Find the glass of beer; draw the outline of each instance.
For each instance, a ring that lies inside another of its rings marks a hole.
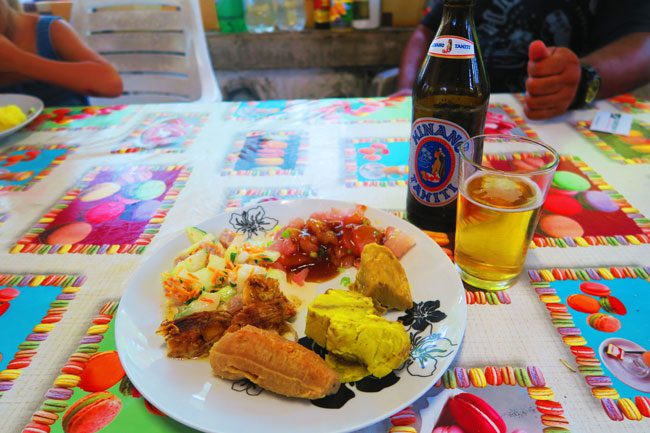
[[[558,153],[549,146],[537,140],[513,135],[484,135],[474,137],[462,144],[460,149],[459,190],[455,246],[455,262],[463,280],[470,285],[485,290],[502,290],[511,286],[520,274],[524,264],[528,247],[538,222],[539,212],[543,204],[559,161]],[[474,156],[482,153],[483,157],[480,163],[475,162]]]

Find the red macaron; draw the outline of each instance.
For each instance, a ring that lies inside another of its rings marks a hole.
[[[104,352],[99,352],[92,355],[85,364],[83,371],[79,374],[80,378],[79,387],[88,392],[93,392],[104,391],[110,388],[117,383],[121,381],[125,374],[116,351],[108,351]]]
[[[580,312],[589,313],[595,313],[599,311],[601,307],[601,305],[598,300],[589,296],[582,294],[573,294],[568,296],[566,301],[569,306],[573,309]]]
[[[506,433],[506,425],[499,413],[484,400],[470,393],[461,393],[451,398],[448,403],[451,412],[458,425],[465,431],[476,433]]]
[[[607,286],[603,284],[590,281],[582,282],[579,287],[582,292],[588,295],[603,297],[609,296],[611,293],[611,289]]]
[[[101,430],[113,421],[120,411],[122,406],[121,400],[110,392],[98,392],[84,396],[71,406],[68,409],[62,417],[62,428],[67,433],[95,433]]]

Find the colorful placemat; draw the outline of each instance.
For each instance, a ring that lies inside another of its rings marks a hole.
[[[222,176],[246,175],[250,176],[293,175],[302,175],[306,166],[308,142],[305,134],[300,131],[280,131],[254,130],[246,133],[242,136],[236,137],[231,150],[226,157],[222,172]]]
[[[268,119],[277,120],[300,119],[305,117],[309,113],[306,108],[314,104],[314,101],[300,100],[269,100],[267,101],[245,101],[234,105],[228,110],[224,116],[224,120],[247,121],[253,122]]]
[[[37,352],[41,343],[47,339],[49,333],[62,318],[84,282],[85,277],[75,275],[55,274],[48,275],[6,274],[0,273],[0,327],[2,334],[0,341],[0,397],[12,388],[14,383],[30,365],[33,357]]]
[[[631,205],[596,172],[577,156],[562,155],[552,185],[542,209],[537,229],[533,237],[533,247],[584,247],[598,245],[635,245],[650,243],[650,221]],[[527,166],[543,163],[541,158],[537,155],[510,154],[506,155],[484,155],[495,169],[511,170],[522,164]]]
[[[143,119],[128,136],[115,146],[111,153],[130,153],[141,152],[172,153],[181,152],[195,141],[198,134],[209,117],[209,113],[195,113],[153,112],[145,115]]]
[[[577,130],[607,156],[613,160],[625,164],[644,164],[650,162],[650,123],[635,119],[632,124],[632,128],[629,136],[624,136],[594,131],[590,129],[591,122],[587,121],[583,121],[577,122],[576,126]]]
[[[0,154],[0,191],[22,191],[27,190],[40,180],[46,177],[52,170],[57,165],[61,164],[69,154],[76,146],[66,145],[49,145],[41,147],[21,145],[8,148]]]
[[[408,159],[410,144],[408,137],[396,138],[372,137],[366,138],[345,139],[343,143],[343,149],[345,161],[344,169],[345,183],[346,187],[370,186],[374,187],[383,186],[406,186],[408,167]]]
[[[631,94],[623,94],[618,96],[608,99],[608,101],[620,110],[627,113],[631,113],[635,114],[640,113],[650,113],[650,101],[640,99],[635,96]]]
[[[536,293],[549,311],[551,320],[565,344],[569,346],[577,364],[577,369],[584,377],[594,396],[600,400],[605,411],[612,420],[621,421],[625,418],[638,421],[645,417],[650,417],[650,351],[650,329],[647,325],[650,314],[650,266],[643,267],[623,267],[576,269],[550,269],[529,271],[529,276]]]
[[[45,398],[40,407],[32,416],[30,423],[25,426],[23,432],[45,431],[55,433],[70,432],[62,426],[77,422],[80,414],[73,409],[73,405],[81,400],[105,399],[106,405],[85,411],[83,415],[85,425],[93,425],[93,432],[111,433],[136,432],[195,432],[163,414],[142,397],[126,376],[117,355],[114,332],[114,315],[118,306],[117,302],[109,302],[101,307],[76,350],[60,370],[60,374],[54,381],[54,385],[45,394]]]
[[[563,432],[568,433],[570,429],[569,422],[564,416],[564,410],[561,404],[555,400],[555,394],[547,384],[541,369],[535,366],[521,367],[501,366],[503,367],[488,366],[484,367],[465,368],[459,367],[449,369],[427,395],[428,404],[421,410],[423,431],[430,431],[431,423],[435,426],[445,426],[461,424],[476,426],[477,421],[471,413],[463,412],[463,419],[455,418],[449,409],[448,399],[462,393],[469,393],[482,399],[500,415],[506,425],[506,432]],[[419,409],[417,401],[414,408]]]
[[[398,97],[366,98],[332,99],[326,99],[320,100],[312,107],[307,115],[307,120],[313,123],[336,123],[340,124],[361,123],[411,122],[411,97],[400,96]]]
[[[32,131],[52,131],[85,130],[100,130],[122,124],[131,119],[139,110],[138,106],[114,105],[113,106],[97,107],[99,106],[78,107],[46,108],[27,128]]]
[[[505,104],[490,104],[485,123],[484,134],[504,134],[517,135],[532,138],[538,138],[537,133],[527,125],[523,118],[518,115],[513,108]]]
[[[303,198],[316,197],[315,191],[310,186],[292,186],[290,187],[258,188],[230,188],[226,190],[226,199],[223,208],[224,211],[229,211],[240,208],[247,205],[255,203],[261,203],[269,201],[298,199]]]
[[[15,253],[60,254],[69,253],[100,254],[142,253],[158,231],[189,176],[189,169],[185,166],[148,166],[144,165],[124,168],[110,167],[96,167],[90,171],[70,190],[18,241],[10,252]]]

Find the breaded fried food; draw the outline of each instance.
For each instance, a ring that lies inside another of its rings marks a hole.
[[[195,313],[172,321],[164,321],[156,332],[164,337],[168,348],[167,356],[175,358],[193,358],[206,356],[212,346],[218,339],[222,337],[231,324],[232,319],[232,315],[226,311],[220,310]]]
[[[404,269],[399,261],[389,248],[375,243],[366,245],[362,251],[360,265],[355,281],[349,288],[371,298],[378,304],[388,309],[405,310],[412,308],[413,304],[410,286]]]
[[[241,329],[223,336],[210,350],[209,359],[214,375],[229,380],[237,380],[245,378],[270,391],[289,397],[318,399],[338,391],[340,384],[337,374],[317,354],[294,342],[287,340],[273,332],[247,325]]]

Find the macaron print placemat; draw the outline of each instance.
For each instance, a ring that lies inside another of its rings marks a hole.
[[[23,429],[23,433],[30,433],[43,431],[55,433],[84,433],[91,432],[114,433],[137,432],[191,432],[195,431],[164,415],[142,397],[126,376],[117,355],[113,325],[118,302],[109,302],[101,307],[76,350],[62,367],[51,388],[46,392],[40,408],[33,414],[30,422]]]
[[[612,420],[619,421],[626,419],[637,421],[650,416],[650,329],[647,324],[650,313],[650,266],[644,267],[618,267],[591,269],[557,269],[528,271],[535,292],[548,310],[552,321],[564,343],[569,347],[574,357],[577,368],[594,396],[599,399],[606,413]]]
[[[639,113],[650,113],[650,101],[640,99],[635,96],[631,94],[624,94],[608,99],[610,103],[623,112],[636,114]]]
[[[615,134],[611,134],[590,130],[590,121],[581,121],[576,124],[577,129],[587,140],[595,145],[600,151],[613,160],[625,164],[644,164],[650,162],[650,123],[634,119],[632,125],[629,136],[624,136]]]
[[[311,122],[314,123],[324,122],[329,123],[341,123],[345,124],[356,123],[411,122],[411,97],[401,96],[398,97],[368,98],[334,99],[325,99],[317,101],[315,107],[312,107],[308,115]]]
[[[532,247],[584,247],[596,245],[636,245],[649,243],[650,221],[631,205],[598,174],[577,156],[562,155],[546,200],[542,208],[538,225],[533,238]],[[533,155],[486,155],[492,166],[497,169],[510,170],[520,165],[531,166],[539,166],[545,164],[541,157]]]
[[[49,131],[80,130],[84,129],[93,130],[98,130],[113,127],[116,125],[124,123],[132,118],[139,110],[138,106],[114,105],[103,107],[94,106],[84,107],[76,107],[46,108],[28,127],[29,130],[36,131]]]
[[[223,210],[228,211],[234,210],[253,203],[262,203],[270,201],[299,199],[303,198],[316,197],[315,191],[310,186],[293,186],[291,187],[263,188],[231,188],[226,191],[226,198]]]
[[[74,275],[54,274],[50,275],[6,274],[0,273],[0,327],[2,334],[0,341],[0,398],[14,386],[14,381],[26,372],[41,343],[47,339],[49,333],[62,318],[68,309],[69,303],[73,301],[84,281],[84,277]]]
[[[153,112],[145,115],[143,119],[128,136],[115,146],[111,153],[126,153],[145,152],[168,153],[181,152],[195,141],[198,134],[209,117],[209,113],[161,113]]]
[[[518,115],[511,107],[505,104],[490,104],[485,123],[484,134],[503,134],[516,135],[533,138],[538,138],[537,133],[526,124],[523,118]]]
[[[557,402],[553,390],[549,387],[541,370],[537,367],[488,366],[484,367],[465,368],[459,367],[448,369],[435,387],[413,405],[414,409],[419,410],[421,417],[421,432],[448,433],[469,432],[496,433],[570,432],[570,425],[561,403]]]
[[[60,145],[34,146],[28,146],[22,145],[8,148],[0,154],[0,191],[22,191],[27,190],[40,180],[46,177],[52,170],[56,166],[62,163],[75,146]]]
[[[142,253],[158,231],[165,218],[185,184],[190,172],[186,166],[132,166],[127,168],[109,167],[97,167],[91,170],[50,209],[13,247],[11,253],[32,253],[45,254],[82,253],[87,254]]]
[[[402,186],[406,184],[408,169],[408,157],[410,145],[408,137],[395,138],[376,137],[372,138],[358,138],[345,140],[343,144],[345,163],[344,167],[345,185],[349,187],[370,186],[374,187],[381,186]]]
[[[236,138],[231,149],[226,158],[221,175],[226,176],[243,176],[296,175],[303,175],[307,160],[307,153],[308,143],[306,135],[300,131],[278,131],[254,130],[246,133]]]

